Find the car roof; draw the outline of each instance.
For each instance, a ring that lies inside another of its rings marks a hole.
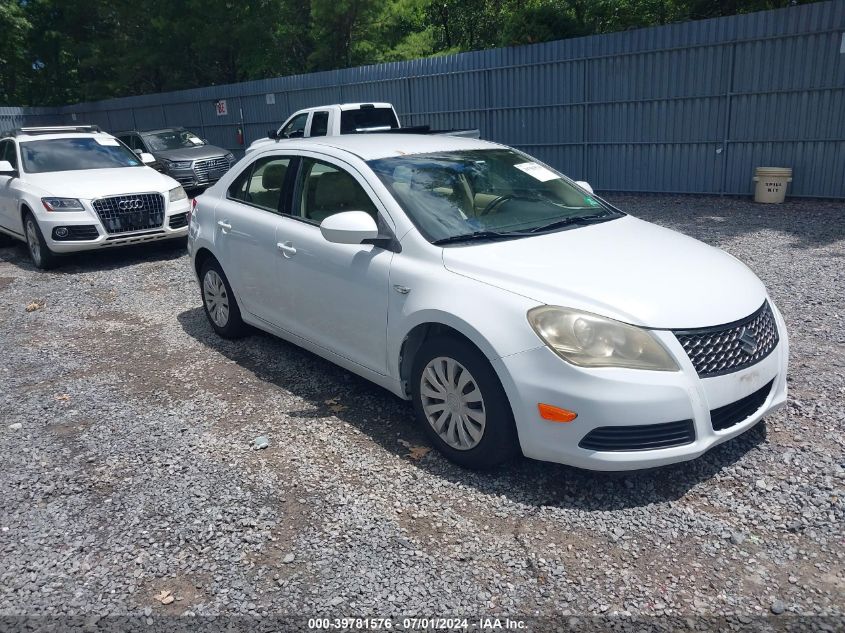
[[[392,108],[392,104],[385,102],[357,102],[355,103],[329,104],[305,108],[295,111],[298,113],[320,111],[332,108],[338,108],[343,111],[361,109],[365,106],[382,109]]]
[[[74,138],[115,138],[113,135],[105,132],[79,132],[70,131],[66,132],[30,134],[18,134],[14,139],[20,142],[27,142],[39,140],[50,140]]]
[[[307,149],[330,148],[351,153],[366,161],[403,155],[453,151],[502,148],[501,145],[478,139],[443,135],[401,134],[387,134],[369,133],[319,137],[304,139],[281,139],[274,145],[274,149]]]
[[[156,133],[176,131],[186,131],[184,127],[179,126],[175,127],[163,128],[158,129],[142,130],[124,130],[119,132],[115,132],[114,135],[137,134],[143,134]]]

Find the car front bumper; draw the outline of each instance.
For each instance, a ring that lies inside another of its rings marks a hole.
[[[96,212],[87,209],[79,212],[43,212],[38,215],[37,220],[44,238],[50,250],[55,253],[69,253],[171,239],[184,238],[188,235],[187,214],[190,209],[190,201],[188,198],[166,204],[164,223],[160,226],[143,230],[120,233],[108,233]],[[79,238],[70,238],[60,239],[56,234],[56,229],[67,228],[69,233],[85,233]],[[95,238],[91,227],[95,228],[97,234]]]
[[[608,368],[587,370],[567,363],[545,346],[497,359],[493,363],[511,403],[523,453],[529,458],[560,463],[592,470],[613,471],[644,469],[695,459],[713,447],[746,431],[767,415],[784,405],[787,393],[788,340],[784,321],[771,301],[780,338],[776,348],[761,361],[736,372],[700,379],[680,343],[670,331],[654,332],[677,360],[682,370],[675,372],[648,371]],[[579,447],[580,443],[594,428],[660,424],[690,420],[694,429],[694,441],[667,448],[636,450],[592,450]],[[749,415],[723,430],[713,430],[710,412],[762,391],[771,381],[771,387],[761,405]],[[568,423],[552,422],[541,418],[538,411],[539,402],[577,412],[577,418]]]
[[[193,189],[209,187],[218,181],[235,162],[228,162],[225,169],[204,170],[194,166],[176,169],[165,165],[164,172],[169,176],[177,181],[186,189]]]

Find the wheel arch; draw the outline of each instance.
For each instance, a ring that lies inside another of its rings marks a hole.
[[[199,279],[202,267],[208,259],[213,259],[220,264],[219,260],[214,255],[211,250],[205,247],[200,247],[197,251],[194,257],[194,268],[197,278]]]
[[[410,377],[415,357],[426,340],[439,336],[450,336],[466,342],[480,351],[489,361],[499,357],[491,343],[479,332],[467,323],[455,318],[437,318],[430,314],[428,319],[422,320],[410,327],[403,338],[400,346],[398,360],[398,372],[404,395],[410,398]]]

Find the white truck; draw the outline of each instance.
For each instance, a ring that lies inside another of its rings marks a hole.
[[[294,113],[276,130],[268,131],[268,138],[256,140],[245,151],[250,152],[282,139],[301,138],[377,132],[431,134],[441,134],[474,138],[479,138],[480,132],[476,129],[432,130],[426,125],[407,127],[402,127],[392,104],[384,102],[353,103],[326,105],[303,109]]]

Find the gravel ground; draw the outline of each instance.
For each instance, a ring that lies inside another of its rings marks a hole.
[[[765,282],[788,322],[792,347],[789,405],[750,431],[689,464],[615,477],[525,460],[497,473],[469,473],[418,447],[426,445],[406,403],[311,354],[262,333],[234,343],[217,338],[207,324],[182,245],[115,251],[71,258],[58,270],[44,274],[31,268],[22,245],[0,248],[0,412],[0,616],[82,614],[321,614],[334,615],[628,614],[709,615],[842,615],[845,610],[845,471],[845,203],[795,200],[777,208],[712,197],[611,196],[624,210],[720,246],[749,264]],[[251,441],[268,435],[269,449],[252,451]]]

